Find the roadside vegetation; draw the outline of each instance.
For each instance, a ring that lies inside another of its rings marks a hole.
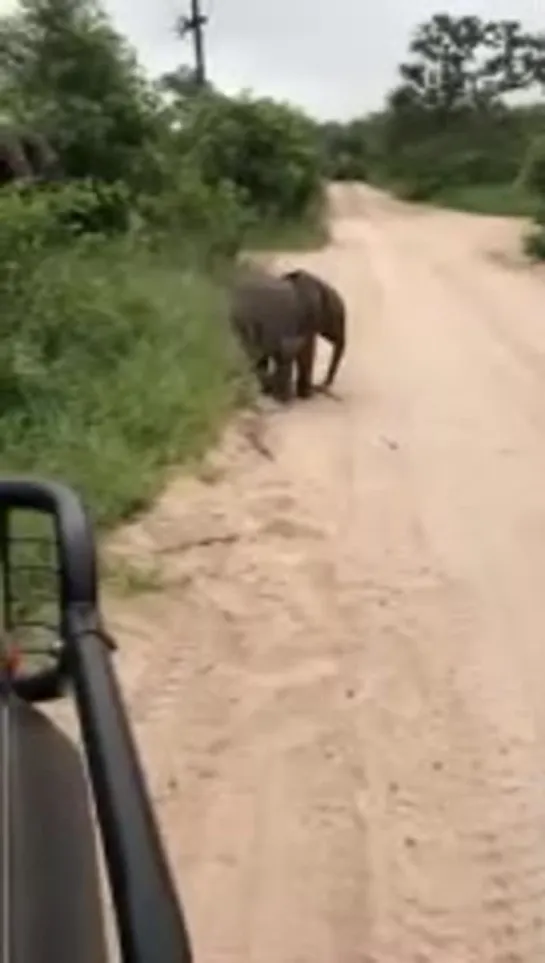
[[[22,0],[15,15],[0,17],[0,113],[5,126],[21,124],[42,134],[58,154],[63,177],[56,185],[7,183],[0,192],[0,471],[26,471],[63,480],[81,490],[100,525],[110,525],[144,506],[161,485],[165,467],[202,453],[229,413],[253,391],[226,322],[226,282],[233,259],[243,244],[318,243],[323,236],[322,172],[315,125],[299,111],[266,99],[225,97],[211,87],[197,89],[189,72],[182,70],[152,83],[144,74],[130,48],[93,0]]]
[[[399,84],[388,95],[384,110],[343,124],[335,122],[319,125],[327,175],[335,179],[364,180],[393,190],[403,199],[439,204],[463,210],[492,214],[525,216],[537,220],[529,245],[531,252],[545,257],[545,105],[545,35],[528,32],[518,20],[487,21],[475,16],[453,16],[441,12],[415,29],[405,61],[399,67]]]

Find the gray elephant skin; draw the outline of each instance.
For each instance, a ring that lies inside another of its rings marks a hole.
[[[257,268],[247,268],[237,273],[232,292],[230,320],[233,328],[250,360],[264,392],[272,394],[278,401],[287,402],[293,397],[293,367],[297,367],[297,390],[300,395],[305,392],[303,368],[309,340],[313,337],[307,329],[308,313],[302,300],[294,285],[289,280],[269,274]]]
[[[270,392],[280,401],[289,401],[293,393],[293,368],[296,367],[296,391],[299,398],[308,398],[314,390],[312,379],[317,335],[325,338],[334,348],[327,374],[321,388],[329,388],[332,384],[345,351],[346,341],[346,307],[340,295],[331,285],[309,272],[301,270],[292,270],[278,277],[252,267],[239,272],[235,282],[232,299],[231,323],[249,357],[264,392]],[[269,375],[270,363],[273,371]]]
[[[7,124],[0,124],[0,187],[13,181],[32,182],[37,180],[48,181],[58,180],[61,175],[58,157],[45,137],[34,130]]]
[[[301,361],[303,368],[302,381],[311,390],[312,369],[314,364],[316,336],[321,336],[332,345],[333,351],[326,376],[319,388],[328,389],[333,384],[346,348],[346,305],[338,291],[331,285],[310,272],[298,269],[284,273],[282,277],[292,284],[300,299],[305,315],[304,327],[309,334],[309,338],[305,343]]]

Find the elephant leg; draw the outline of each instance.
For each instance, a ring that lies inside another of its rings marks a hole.
[[[292,377],[292,373],[293,362],[291,358],[287,358],[284,353],[276,353],[273,357],[273,373],[271,379],[271,393],[277,401],[284,403],[291,401],[293,392]]]
[[[306,339],[300,352],[297,357],[297,382],[296,386],[297,396],[302,399],[310,398],[313,389],[312,382],[312,376],[316,347],[316,337],[312,332]]]

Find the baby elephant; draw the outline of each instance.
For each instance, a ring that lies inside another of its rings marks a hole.
[[[304,270],[294,270],[284,273],[282,277],[291,283],[299,298],[304,314],[303,328],[307,334],[300,353],[299,362],[297,392],[300,397],[308,397],[313,390],[312,379],[312,371],[314,363],[316,336],[320,336],[332,344],[333,352],[325,379],[319,387],[325,390],[332,385],[345,351],[346,343],[346,306],[338,291],[322,279]]]
[[[308,328],[308,310],[295,285],[288,279],[271,275],[261,270],[251,268],[237,276],[232,294],[230,322],[248,356],[264,392],[272,394],[278,401],[285,402],[291,400],[293,391],[293,366],[297,367],[297,378],[298,390],[304,381],[310,342],[315,338]],[[269,376],[269,365],[273,366]]]

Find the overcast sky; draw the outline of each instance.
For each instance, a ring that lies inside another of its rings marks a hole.
[[[517,18],[530,28],[545,30],[545,2],[539,0],[444,0],[408,0],[247,0],[201,0],[204,12],[211,15],[206,44],[210,79],[228,93],[246,88],[298,103],[317,116],[342,118],[357,115],[379,106],[385,93],[395,80],[395,69],[406,50],[410,32],[416,24],[442,9],[456,14],[470,13],[492,18]],[[178,14],[188,12],[190,0],[103,0],[117,27],[127,34],[138,50],[142,61],[153,73],[159,73],[191,59],[190,41],[179,42],[173,35],[172,26]],[[0,10],[12,4],[14,0],[0,0]]]

